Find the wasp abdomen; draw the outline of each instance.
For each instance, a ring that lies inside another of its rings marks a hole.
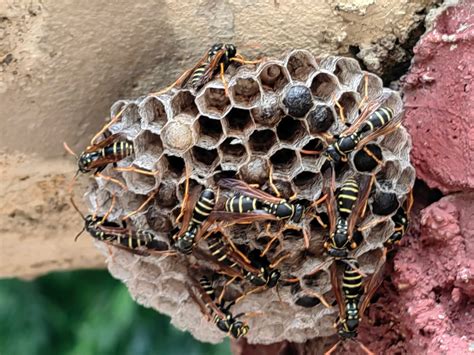
[[[238,194],[236,194],[230,198],[226,200],[225,207],[226,211],[232,212],[245,213],[254,211],[258,210],[262,208],[262,203],[258,199]]]
[[[358,184],[354,178],[350,178],[345,181],[340,190],[337,196],[337,209],[340,216],[345,218],[349,216],[356,202],[358,196],[359,190]]]
[[[374,112],[373,112],[360,128],[357,133],[359,136],[365,133],[374,131],[381,128],[387,124],[392,118],[394,113],[393,110],[388,107],[381,107]]]

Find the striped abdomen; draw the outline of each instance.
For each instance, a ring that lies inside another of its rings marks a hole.
[[[340,217],[347,218],[351,213],[357,199],[359,191],[358,184],[354,178],[348,178],[341,187],[337,196],[337,210]]]
[[[191,220],[191,224],[195,224],[196,226],[200,226],[203,222],[209,215],[213,209],[215,205],[215,192],[211,189],[204,189],[201,193],[199,198],[194,208]]]
[[[373,132],[376,130],[381,128],[387,124],[392,118],[394,114],[393,110],[388,107],[381,107],[372,113],[359,129],[356,133],[360,136],[365,133],[369,132]]]
[[[363,288],[363,278],[359,271],[359,265],[356,260],[352,259],[351,261],[351,265],[346,265],[344,270],[342,286],[346,302],[358,302],[364,291]]]
[[[258,199],[238,194],[235,194],[230,198],[226,200],[225,207],[226,211],[230,212],[241,213],[245,213],[254,211],[262,209],[262,203]]]
[[[195,70],[192,75],[190,79],[190,83],[192,87],[194,87],[200,82],[203,75],[207,69],[209,65],[209,63],[204,63]]]
[[[218,262],[222,263],[227,266],[233,268],[238,268],[238,272],[242,272],[238,264],[230,258],[227,254],[227,247],[219,236],[215,234],[211,234],[207,239],[209,250],[214,258],[216,258]]]
[[[113,157],[114,160],[117,161],[121,160],[133,154],[134,152],[134,147],[132,143],[128,141],[118,141],[110,145],[101,149],[100,152],[102,158],[109,158]]]

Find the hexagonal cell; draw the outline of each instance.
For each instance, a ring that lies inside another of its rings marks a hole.
[[[358,93],[346,91],[341,94],[338,99],[338,103],[342,106],[344,115],[347,122],[352,123],[358,116]]]
[[[160,169],[162,173],[162,176],[164,176],[168,179],[171,178],[176,179],[180,179],[184,176],[185,172],[185,161],[182,157],[168,154],[164,154],[160,161]]]
[[[221,165],[226,165],[224,164],[235,166],[245,163],[249,156],[247,150],[243,144],[237,143],[240,139],[233,137],[229,137],[219,146],[219,150],[221,157]]]
[[[360,172],[371,172],[379,166],[378,161],[383,161],[383,156],[381,148],[376,144],[370,143],[365,146],[359,150],[354,154],[353,159],[354,167]]]
[[[320,192],[322,185],[322,178],[321,174],[308,171],[303,171],[297,175],[293,178],[293,182],[299,191],[298,192],[300,198],[306,198],[312,200]]]
[[[163,145],[171,151],[181,154],[188,150],[191,146],[195,144],[195,138],[193,133],[191,124],[185,122],[185,120],[180,121],[171,121],[167,123],[164,127],[162,131],[161,137],[163,141]]]
[[[401,172],[401,167],[399,162],[397,161],[386,161],[382,169],[381,170],[377,175],[377,180],[382,181],[391,181],[396,180]]]
[[[252,133],[249,138],[249,145],[252,152],[257,153],[267,154],[274,145],[278,143],[277,137],[274,131],[269,129],[265,129],[263,130],[257,130]]]
[[[356,91],[360,94],[362,99],[365,95],[367,89],[368,98],[373,99],[381,96],[383,92],[383,83],[381,79],[377,75],[367,72],[363,72],[364,75],[362,76]]]
[[[234,108],[223,118],[223,125],[227,136],[231,135],[238,136],[245,136],[251,132],[255,127],[255,125],[250,115],[250,111],[236,108]]]
[[[331,101],[332,97],[336,95],[339,88],[338,82],[337,78],[333,75],[328,73],[320,72],[313,79],[311,83],[311,91],[314,97],[319,99],[323,101]]]
[[[256,79],[252,77],[236,77],[229,85],[229,93],[233,100],[234,106],[242,108],[250,108],[254,107],[261,97],[260,87]]]
[[[259,75],[260,82],[261,82],[264,90],[273,91],[278,91],[282,89],[289,82],[289,78],[287,76],[287,72],[285,68],[281,65],[274,63],[266,63],[262,68]]]
[[[145,216],[146,216],[147,223],[152,230],[157,231],[168,234],[173,228],[171,221],[169,217],[169,211],[164,211],[158,207],[155,200],[152,204],[154,208],[150,208],[147,212]]]
[[[229,97],[226,96],[225,91],[221,86],[218,87],[210,86],[215,83],[211,83],[204,88],[196,98],[195,101],[199,110],[203,115],[214,118],[220,118],[224,116],[228,111],[231,107],[231,103]]]
[[[265,94],[262,98],[260,103],[261,104],[251,110],[251,115],[253,119],[256,124],[265,126],[272,127],[285,115],[279,104],[279,96],[272,94]]]
[[[277,128],[277,135],[280,141],[283,142],[288,143],[292,145],[301,141],[304,136],[308,133],[302,121],[294,119],[288,116],[284,118],[279,124]]]
[[[288,71],[290,75],[293,80],[302,81],[306,81],[312,72],[317,69],[317,65],[313,55],[305,50],[294,50],[290,55],[288,59],[286,64]]]
[[[195,117],[198,113],[198,109],[195,103],[195,97],[188,91],[180,91],[171,99],[171,105],[174,116],[176,116],[184,113],[185,114]]]
[[[164,104],[160,99],[156,97],[151,96],[146,98],[140,103],[139,108],[139,112],[143,119],[143,123],[145,127],[158,134],[168,120]]]
[[[375,195],[372,202],[371,206],[372,208],[372,212],[375,214],[384,216],[389,215],[393,213],[397,210],[399,206],[399,202],[396,194],[392,192],[388,192],[378,191]]]
[[[157,184],[156,178],[153,176],[138,173],[134,172],[122,172],[123,176],[125,180],[130,191],[140,194],[145,195],[149,193],[156,188]]]
[[[274,168],[274,171],[277,170],[282,172],[288,174],[292,173],[294,168],[298,165],[298,159],[296,153],[290,149],[284,148],[275,152],[270,158],[270,160]]]
[[[252,156],[248,163],[241,167],[240,171],[240,175],[241,179],[249,183],[263,185],[267,180],[268,182],[268,177],[269,165],[266,157],[258,157]]]
[[[303,146],[300,152],[303,165],[307,167],[314,167],[316,162],[320,158],[326,144],[321,139],[317,138],[313,138]]]
[[[122,114],[122,120],[126,126],[131,126],[135,124],[139,124],[140,123],[141,115],[140,117],[138,106],[134,103],[127,103]]]
[[[335,68],[334,73],[337,77],[339,79],[340,83],[349,87],[354,87],[354,89],[357,87],[358,81],[361,76],[362,72],[358,62],[352,58],[342,57],[337,60]]]
[[[206,175],[215,168],[215,166],[219,163],[219,159],[217,149],[208,149],[202,148],[198,146],[194,146],[190,152],[190,157],[191,155],[193,169],[198,171],[202,174]]]
[[[311,134],[317,134],[328,131],[335,122],[335,113],[332,107],[327,105],[321,104],[317,104],[310,112],[307,117],[307,121],[309,128]]]
[[[179,201],[177,197],[176,190],[176,183],[168,180],[169,181],[164,181],[159,185],[158,192],[156,196],[156,202],[160,209],[164,207],[169,208],[173,208],[179,204]]]
[[[237,172],[237,170],[230,169],[228,170],[223,170],[222,166],[217,166],[214,173],[213,172],[213,177],[214,183],[217,183],[220,179],[225,178],[236,178]]]
[[[395,91],[388,89],[384,88],[383,90],[382,97],[383,102],[382,106],[388,107],[392,109],[394,113],[394,117],[403,112],[402,111],[403,107],[403,103],[399,93]]]
[[[406,194],[407,193],[411,190],[411,189],[415,181],[416,175],[415,169],[411,166],[410,166],[404,169],[403,170],[397,182],[397,184],[401,186]]]
[[[149,158],[157,162],[163,151],[163,144],[160,135],[155,134],[147,130],[145,130],[134,140],[135,156],[139,157],[140,156],[145,155]]]
[[[206,116],[200,116],[195,122],[193,127],[197,135],[198,140],[197,144],[201,146],[210,148],[216,146],[221,140],[223,136],[223,130],[222,125],[220,120],[212,119]]]
[[[394,131],[393,131],[389,134],[384,136],[381,142],[381,144],[385,149],[390,151],[391,152],[396,155],[399,155],[400,153],[404,148],[407,143],[407,136],[406,132],[402,129],[398,129]]]

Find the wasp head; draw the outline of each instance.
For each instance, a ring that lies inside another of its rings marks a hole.
[[[267,287],[271,288],[276,286],[277,283],[281,276],[281,274],[279,270],[272,270],[269,274],[267,280]]]
[[[246,336],[249,330],[249,326],[243,322],[241,321],[234,321],[230,326],[229,333],[236,339],[237,339],[241,337]]]
[[[225,46],[227,53],[228,58],[233,58],[235,57],[237,53],[237,49],[235,45],[231,44],[225,44]]]

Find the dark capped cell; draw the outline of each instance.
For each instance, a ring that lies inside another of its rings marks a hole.
[[[303,85],[295,85],[290,88],[287,92],[284,98],[283,103],[288,110],[289,115],[296,117],[303,117],[306,115],[313,105],[311,92],[310,89]]]
[[[316,297],[305,295],[303,296],[298,298],[295,302],[296,305],[307,308],[311,308],[316,306],[322,302]]]
[[[357,170],[361,172],[370,172],[376,168],[378,164],[378,161],[382,161],[383,157],[381,149],[378,145],[374,144],[368,144],[364,147],[368,150],[368,152],[363,148],[356,152],[354,156],[354,164]]]
[[[381,215],[386,216],[384,215],[389,215],[396,211],[399,207],[399,203],[396,194],[391,192],[378,192],[375,196],[372,205],[372,210],[374,214]]]
[[[307,121],[309,125],[311,133],[317,133],[324,132],[328,131],[334,122],[335,118],[333,113],[331,109],[327,106],[323,105],[318,105],[308,114]]]

